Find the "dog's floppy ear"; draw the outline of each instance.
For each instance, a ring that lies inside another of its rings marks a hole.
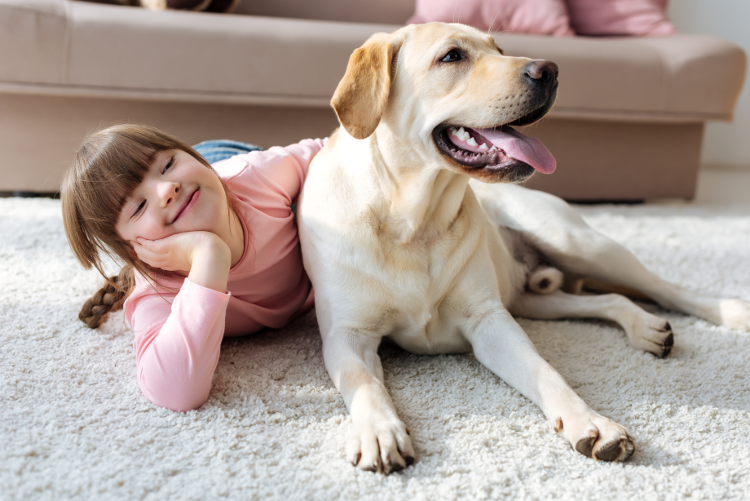
[[[354,51],[349,60],[348,67],[333,96],[331,103],[341,124],[350,135],[358,139],[369,137],[376,129],[385,110],[390,90],[393,55],[400,48],[401,37],[396,38],[386,33],[378,33],[371,36],[364,45]]]

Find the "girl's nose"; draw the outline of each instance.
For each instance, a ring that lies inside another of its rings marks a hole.
[[[165,182],[167,181],[158,183],[157,191],[162,207],[166,207],[170,205],[175,200],[178,193],[180,189],[180,184],[176,182]]]

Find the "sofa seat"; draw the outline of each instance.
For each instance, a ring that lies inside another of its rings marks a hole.
[[[0,143],[8,154],[0,165],[0,190],[55,191],[76,146],[86,132],[101,125],[123,121],[148,121],[193,142],[221,136],[268,146],[329,134],[337,123],[328,103],[346,67],[349,55],[373,33],[398,29],[400,24],[369,23],[338,19],[327,20],[286,17],[264,17],[245,12],[231,15],[173,11],[155,12],[143,9],[68,0],[0,0]],[[745,53],[729,42],[707,36],[683,35],[653,38],[560,38],[502,33],[494,37],[507,54],[555,61],[560,67],[560,88],[556,104],[547,119],[531,128],[558,157],[558,173],[533,179],[542,188],[574,200],[639,199],[660,196],[692,197],[703,126],[707,120],[729,120],[744,79]],[[637,192],[621,194],[623,153],[638,147],[649,157],[659,157],[660,169],[681,169],[683,179],[693,179],[675,191],[674,186]],[[27,149],[18,134],[36,131],[65,136],[51,151],[34,152]],[[613,180],[610,189],[587,173],[584,164],[595,166],[595,172]],[[660,150],[659,142],[675,141],[682,153],[675,155]],[[18,113],[27,113],[19,123],[29,128],[19,130]],[[619,144],[614,150],[597,146]]]

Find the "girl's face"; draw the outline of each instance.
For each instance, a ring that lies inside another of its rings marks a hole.
[[[150,240],[158,240],[177,233],[193,231],[206,231],[217,233],[227,224],[228,203],[224,189],[217,175],[187,152],[177,149],[158,152],[153,162],[143,180],[130,197],[126,200],[118,219],[116,230],[120,237],[131,242],[140,237]]]

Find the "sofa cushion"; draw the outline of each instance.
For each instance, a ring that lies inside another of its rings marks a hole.
[[[669,21],[666,14],[667,0],[566,0],[571,18],[571,23],[577,34],[582,35],[616,35],[657,36],[668,35],[676,33],[676,29]]]
[[[235,14],[270,17],[276,17],[313,20],[324,20],[348,22],[404,25],[406,21],[415,11],[415,0],[265,0],[242,0],[235,10]]]
[[[459,4],[454,0],[416,0],[416,13],[406,23],[413,24],[432,22],[460,22],[474,27],[483,31],[521,33],[562,36],[574,36],[575,34],[571,28],[567,8],[564,0],[464,0]]]
[[[0,0],[0,92],[17,92],[198,102],[326,106],[344,72],[350,53],[376,31],[395,31],[399,26],[170,11],[163,12],[66,0]],[[745,72],[745,59],[743,51],[728,42],[705,36],[682,35],[654,38],[619,38],[601,39],[577,37],[557,38],[515,34],[497,34],[496,39],[507,54],[554,60],[560,67],[561,88],[552,116],[691,122],[730,118]]]

